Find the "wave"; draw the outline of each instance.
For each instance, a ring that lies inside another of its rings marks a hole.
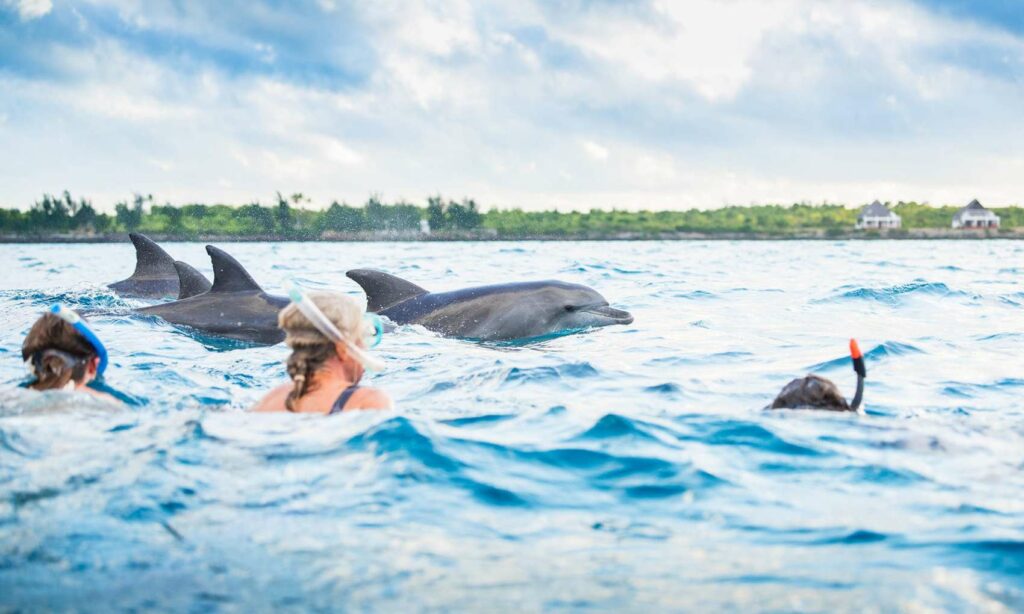
[[[701,442],[714,446],[737,446],[756,449],[764,452],[797,456],[818,457],[830,456],[830,452],[808,445],[791,442],[758,424],[733,420],[725,421],[716,420],[705,423],[691,421],[686,416],[686,423],[696,432],[691,435],[679,435],[680,440]]]
[[[853,545],[874,544],[885,541],[891,538],[886,534],[864,529],[858,529],[835,536],[821,539],[814,542],[820,545]]]
[[[687,356],[662,356],[645,361],[645,366],[674,366],[703,365],[716,362],[730,363],[739,362],[745,362],[757,357],[754,353],[748,351],[738,350],[732,351],[718,352],[705,355]]]
[[[866,300],[879,302],[890,305],[899,305],[904,299],[919,296],[928,296],[944,298],[949,297],[955,297],[976,296],[963,291],[953,290],[943,282],[929,282],[922,280],[918,280],[909,283],[878,288],[854,286],[841,286],[832,297],[814,300],[813,303],[823,303],[848,300]]]
[[[570,380],[594,378],[600,376],[600,371],[588,362],[579,362],[553,366],[525,367],[514,367],[508,370],[503,379],[503,383],[511,385],[536,384],[542,384],[552,382],[565,382]]]
[[[1024,332],[1004,332],[1000,333],[988,334],[975,337],[975,341],[1024,341]]]
[[[875,346],[863,354],[868,366],[874,362],[881,362],[891,357],[895,357],[926,353],[920,348],[911,344],[892,341],[886,341]],[[812,372],[819,371],[825,371],[840,368],[848,368],[850,364],[849,354],[823,362],[814,364],[805,369]]]
[[[659,439],[647,431],[642,422],[617,414],[607,414],[601,418],[590,428],[573,438],[578,441],[597,440],[602,441],[612,439],[628,438],[649,441],[659,441]]]
[[[648,386],[643,389],[645,391],[669,398],[679,398],[684,390],[677,384],[670,382],[649,386]]]
[[[944,383],[941,392],[945,396],[961,399],[968,399],[977,397],[995,392],[1001,392],[1014,393],[1012,389],[1024,387],[1024,378],[1002,378],[993,382],[985,383],[951,382]]]
[[[30,443],[23,438],[16,430],[0,428],[0,449],[22,457],[31,458],[40,458],[42,453],[32,449]]]
[[[69,290],[52,293],[38,290],[10,290],[0,291],[0,299],[7,299],[16,302],[45,308],[56,303],[63,304],[77,311],[87,313],[105,310],[128,310],[132,305],[110,290],[93,287],[88,287],[80,290]]]
[[[679,298],[686,300],[703,300],[716,299],[720,298],[717,294],[702,290],[693,290],[690,291],[671,294],[672,297]]]
[[[1003,295],[999,297],[1000,301],[1006,304],[1017,307],[1024,306],[1024,292],[1018,292],[1014,293]]]
[[[700,490],[722,485],[726,481],[687,462],[680,462],[654,456],[632,454],[588,447],[587,443],[599,444],[614,440],[621,443],[627,440],[657,444],[661,441],[648,431],[649,427],[619,414],[608,414],[561,445],[539,449],[529,445],[513,445],[440,434],[427,430],[423,424],[404,417],[392,417],[349,439],[348,443],[353,449],[369,451],[398,470],[396,478],[447,482],[470,493],[476,499],[495,505],[559,506],[567,503],[558,486],[582,478],[597,492],[614,492],[625,500],[671,497],[692,490]],[[531,475],[532,483],[508,478],[512,475]],[[463,427],[474,423],[463,421],[448,421],[448,425]],[[523,488],[514,488],[511,484],[520,484]]]

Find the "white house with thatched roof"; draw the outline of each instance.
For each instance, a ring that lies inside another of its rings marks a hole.
[[[963,228],[998,228],[1000,224],[1000,217],[996,214],[982,206],[976,198],[970,204],[956,212],[952,218],[952,228],[956,229]]]
[[[858,216],[856,226],[859,229],[888,229],[901,227],[901,220],[900,216],[890,210],[884,205],[877,200],[872,203],[864,207]]]

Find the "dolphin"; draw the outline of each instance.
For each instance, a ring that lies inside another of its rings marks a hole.
[[[129,278],[113,283],[107,286],[122,296],[154,299],[171,298],[179,293],[179,277],[174,265],[174,259],[156,243],[141,233],[128,233],[136,251],[136,268]]]
[[[380,271],[369,269],[354,269],[345,274],[362,287],[367,297],[367,310],[386,317],[397,324],[417,324],[444,336],[485,341],[512,341],[568,333],[590,328],[619,324],[630,324],[633,320],[631,313],[610,307],[607,300],[596,291],[586,286],[558,281],[541,281],[492,285],[438,293],[432,293],[408,281]]]
[[[237,260],[219,248],[207,244],[206,251],[210,255],[214,271],[214,282],[208,291],[168,303],[137,309],[137,313],[157,316],[173,324],[190,327],[207,334],[258,344],[272,345],[283,341],[285,334],[278,326],[277,318],[280,310],[290,302],[288,298],[266,294]],[[178,266],[178,270],[188,274],[195,269]],[[182,285],[191,288],[190,281],[183,278]]]
[[[179,287],[178,300],[189,298],[209,291],[212,286],[208,279],[197,270],[190,265],[181,261],[174,261],[174,266],[176,270],[179,282]]]

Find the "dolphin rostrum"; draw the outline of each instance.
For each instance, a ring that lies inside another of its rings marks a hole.
[[[138,298],[172,298],[179,293],[179,282],[173,258],[152,240],[140,233],[130,233],[129,236],[136,250],[136,268],[129,278],[111,284],[107,286],[122,296]]]
[[[214,281],[209,291],[172,302],[138,309],[138,313],[157,316],[175,325],[186,326],[207,334],[259,344],[275,344],[284,340],[284,332],[277,327],[278,312],[289,303],[289,298],[271,295],[263,291],[246,270],[231,255],[209,244],[205,249],[210,256],[214,271]]]
[[[606,299],[594,290],[586,286],[557,281],[541,281],[492,285],[439,293],[432,293],[408,281],[380,271],[369,269],[356,269],[345,273],[363,288],[367,296],[367,310],[386,317],[397,324],[417,324],[445,336],[487,341],[512,341],[568,333],[589,328],[632,323],[631,313],[610,307]]]

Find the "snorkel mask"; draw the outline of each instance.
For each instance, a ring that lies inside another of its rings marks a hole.
[[[72,326],[79,334],[83,336],[94,349],[99,360],[96,373],[96,378],[101,379],[108,365],[108,354],[106,348],[94,332],[82,318],[75,312],[59,304],[54,304],[49,311]]]
[[[289,297],[301,312],[317,329],[329,339],[337,343],[343,343],[349,353],[369,371],[381,371],[386,367],[385,363],[343,337],[341,333],[333,323],[298,286],[293,286],[289,293]],[[367,346],[372,348],[379,344],[383,334],[383,326],[379,318],[374,314],[366,314],[372,324],[374,332],[372,336],[367,337]]]

